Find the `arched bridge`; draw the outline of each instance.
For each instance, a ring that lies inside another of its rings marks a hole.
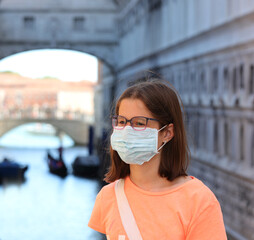
[[[0,137],[2,136],[9,131],[21,125],[34,122],[46,123],[50,124],[56,128],[57,130],[65,132],[65,133],[71,137],[76,144],[88,145],[88,136],[89,124],[86,122],[81,120],[75,119],[59,119],[51,118],[53,119],[47,118],[43,119],[27,118],[22,118],[18,119],[12,118],[4,118],[0,119]]]
[[[16,53],[36,49],[55,48],[75,50],[88,53],[96,56],[112,67],[116,65],[115,51],[118,44],[116,22],[117,4],[112,1],[98,0],[100,1],[91,1],[87,0],[79,1],[41,1],[42,2],[25,0],[21,2],[17,0],[10,1],[2,0],[0,8],[0,59]]]

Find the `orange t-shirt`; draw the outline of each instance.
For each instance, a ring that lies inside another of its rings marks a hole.
[[[219,203],[214,195],[209,188],[205,186],[202,182],[194,177],[181,185],[166,191],[160,192],[151,192],[143,190],[138,187],[127,177],[125,180],[125,193],[139,229],[144,240],[227,240],[221,209]],[[117,205],[115,193],[115,182],[102,188],[100,192],[98,193],[94,207],[88,226],[93,229],[107,235],[107,240],[128,240],[127,236],[123,227]]]

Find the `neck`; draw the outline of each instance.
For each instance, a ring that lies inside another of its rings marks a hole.
[[[152,191],[158,191],[162,188],[167,184],[167,186],[170,182],[166,179],[161,177],[158,172],[159,168],[160,160],[160,155],[155,155],[150,161],[145,163],[142,165],[130,165],[130,178],[133,183],[139,187],[145,190]]]

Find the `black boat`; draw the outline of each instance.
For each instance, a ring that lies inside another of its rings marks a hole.
[[[98,177],[98,172],[100,163],[99,160],[98,156],[94,155],[90,155],[88,156],[77,156],[72,164],[73,172],[74,175],[83,177],[94,178]]]
[[[20,164],[14,161],[7,158],[4,158],[0,163],[0,181],[2,181],[4,179],[11,179],[20,180],[24,180],[24,175],[28,168],[28,165],[26,165]]]
[[[67,175],[67,168],[62,158],[58,159],[54,158],[48,151],[46,157],[50,173],[57,175],[61,177],[66,177]]]

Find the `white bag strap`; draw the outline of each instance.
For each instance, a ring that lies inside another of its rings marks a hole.
[[[142,237],[139,230],[134,217],[132,211],[130,207],[124,191],[124,179],[120,179],[116,182],[115,186],[115,190],[118,207],[123,226],[129,239],[130,240],[142,240]]]

